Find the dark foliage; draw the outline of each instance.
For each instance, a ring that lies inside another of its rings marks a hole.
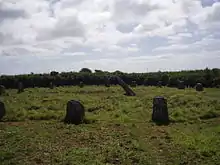
[[[185,86],[191,87],[195,87],[196,83],[201,83],[205,87],[216,87],[220,86],[220,69],[214,68],[216,69],[209,69],[207,68],[203,70],[182,71],[176,72],[165,72],[143,73],[124,73],[120,71],[110,72],[103,71],[99,70],[94,70],[96,71],[92,73],[91,69],[84,68],[77,72],[62,72],[60,73],[53,71],[47,74],[36,74],[18,75],[10,76],[4,75],[0,76],[0,84],[8,88],[17,88],[18,82],[22,82],[25,88],[34,87],[48,87],[51,81],[56,86],[80,85],[80,82],[82,82],[86,85],[106,85],[106,79],[108,78],[110,85],[116,85],[117,83],[112,76],[118,76],[123,79],[123,81],[129,85],[131,85],[134,80],[137,85],[157,86],[159,81],[163,86],[176,87],[178,86],[178,80],[184,81]]]

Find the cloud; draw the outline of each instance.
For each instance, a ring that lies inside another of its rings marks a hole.
[[[8,3],[6,3],[0,2],[0,22],[6,19],[13,19],[21,17],[25,17],[26,16],[26,12],[25,14],[24,10],[14,8]]]
[[[37,39],[42,40],[48,40],[57,38],[68,37],[84,37],[85,33],[84,27],[81,22],[80,22],[76,16],[68,16],[66,17],[62,17],[57,20],[56,20],[55,24],[52,28],[42,29],[41,28],[41,33],[38,34],[40,34],[37,38]]]
[[[163,1],[157,0],[112,0],[110,1],[98,0],[20,0],[1,0],[0,5],[0,67],[1,73],[5,73],[44,72],[52,70],[64,71],[73,70],[79,70],[83,67],[91,67],[91,69],[120,70],[132,72],[138,71],[139,72],[163,70],[186,69],[212,67],[216,67],[219,60],[219,54],[220,34],[219,30],[220,24],[220,2],[217,0],[170,0]],[[12,63],[10,67],[4,63]]]

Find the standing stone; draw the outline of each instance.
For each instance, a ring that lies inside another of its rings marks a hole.
[[[4,117],[6,112],[5,109],[4,103],[0,101],[0,120]]]
[[[105,83],[105,87],[110,87],[110,84],[109,83]]]
[[[105,85],[106,87],[110,87],[110,82],[109,78],[105,78]]]
[[[132,81],[131,83],[131,87],[136,87],[137,85],[136,81]]]
[[[77,125],[83,123],[85,115],[85,112],[84,107],[79,101],[71,100],[69,101],[68,101],[66,109],[66,115],[64,121],[65,123],[70,124],[75,124]]]
[[[54,87],[53,81],[52,83],[51,81],[49,85],[50,89],[53,89]]]
[[[178,89],[185,89],[185,86],[184,81],[179,81],[178,84]]]
[[[162,81],[159,81],[157,84],[157,86],[161,88],[162,86]]]
[[[80,80],[79,87],[81,88],[85,87],[84,86],[83,82],[81,81]]]
[[[19,82],[18,85],[18,93],[24,92],[24,87],[22,82]]]
[[[0,85],[0,95],[5,94],[5,87],[2,85]]]
[[[196,91],[203,91],[204,89],[202,84],[201,83],[197,83],[195,87],[196,89]]]
[[[167,101],[164,97],[158,96],[156,97],[154,97],[153,102],[153,106],[152,121],[159,123],[168,123],[169,121],[168,110],[167,105]]]
[[[136,95],[132,89],[130,88],[129,87],[120,77],[117,76],[115,77],[118,83],[124,90],[126,92],[125,95],[130,96],[135,96]]]

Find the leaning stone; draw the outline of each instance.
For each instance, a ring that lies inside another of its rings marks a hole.
[[[196,89],[196,91],[203,91],[204,89],[202,84],[201,83],[197,83],[195,87]]]
[[[167,105],[167,101],[164,97],[158,96],[156,97],[154,97],[153,102],[153,106],[152,121],[156,122],[157,123],[168,123],[169,121],[168,110]]]
[[[124,90],[126,92],[125,95],[130,96],[135,96],[136,95],[134,91],[130,88],[129,87],[120,77],[116,76],[115,79],[116,77],[117,82]]]
[[[178,89],[185,89],[185,86],[184,81],[179,81],[178,84]]]
[[[0,95],[5,94],[5,87],[2,85],[0,85]]]
[[[5,109],[4,103],[0,101],[0,120],[4,117],[6,112]]]
[[[22,82],[19,82],[18,87],[18,93],[20,93],[24,92],[24,87]]]
[[[69,101],[68,101],[66,109],[66,115],[64,121],[65,123],[70,124],[75,124],[77,125],[83,123],[85,115],[85,112],[84,107],[79,101],[71,100]]]

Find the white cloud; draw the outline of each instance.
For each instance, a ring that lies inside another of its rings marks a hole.
[[[210,67],[216,67],[216,61],[219,61],[219,56],[215,53],[219,51],[220,37],[219,29],[220,25],[220,2],[212,0],[168,0],[164,1],[158,0],[113,0],[109,1],[99,0],[21,0],[0,0],[0,69],[2,73],[19,73],[26,72],[23,66],[30,67],[26,70],[36,72],[36,71],[43,72],[51,69],[58,70],[78,70],[83,67],[88,67],[108,70],[139,71],[155,71],[160,68],[165,70],[198,68],[209,66]],[[4,62],[10,62],[14,65],[5,65]]]

